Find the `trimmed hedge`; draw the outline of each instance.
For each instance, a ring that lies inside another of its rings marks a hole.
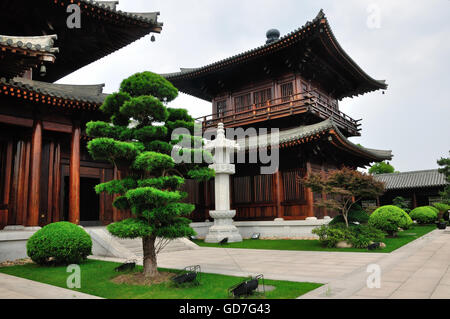
[[[74,224],[67,222],[59,222],[45,226],[28,239],[27,244],[27,254],[34,262],[41,265],[45,265],[52,261],[58,264],[75,264],[80,263],[85,260],[88,256],[92,254],[92,241],[88,233],[80,227]]]
[[[369,219],[370,216],[364,211],[360,205],[356,204],[350,209],[350,210],[348,214],[348,220],[349,224],[353,223],[366,224],[368,223]],[[344,217],[342,215],[338,215],[328,224],[330,225],[334,225],[342,223],[346,224],[345,223]]]
[[[426,206],[422,207],[418,207],[411,211],[410,215],[411,219],[417,221],[417,223],[422,224],[429,224],[433,223],[437,220],[438,216],[438,214],[433,208],[432,210],[430,206]]]
[[[319,240],[324,247],[333,248],[341,241],[346,241],[352,244],[354,248],[368,248],[368,246],[374,242],[382,242],[385,237],[383,232],[373,227],[365,225],[352,225],[347,228],[345,224],[340,223],[335,225],[326,225],[313,229],[313,234],[319,235]]]
[[[410,228],[413,222],[409,215],[405,211],[400,208],[396,206],[391,205],[387,205],[379,208],[373,212],[369,219],[369,225],[386,232],[392,236],[398,232],[399,228],[406,229]]]

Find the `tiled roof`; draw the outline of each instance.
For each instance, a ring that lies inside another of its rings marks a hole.
[[[33,36],[14,36],[0,35],[0,45],[15,48],[19,48],[27,50],[49,53],[55,53],[59,52],[58,48],[53,47],[54,43],[53,41],[57,39],[57,35]]]
[[[345,145],[346,147],[371,159],[379,161],[390,160],[393,158],[392,151],[380,150],[366,148],[356,145],[345,137],[340,131],[331,118],[322,122],[311,125],[298,127],[286,130],[279,131],[279,144],[275,141],[274,145],[271,140],[272,136],[271,134],[263,134],[258,137],[258,141],[254,138],[237,139],[237,141],[240,146],[241,150],[246,150],[258,148],[264,148],[270,146],[275,146],[279,145],[281,146],[288,145],[296,141],[309,141],[314,137],[323,133],[333,131]]]
[[[444,174],[442,174],[437,170],[432,170],[416,171],[400,173],[386,174],[381,174],[373,176],[378,180],[385,183],[387,190],[404,189],[422,188],[439,187],[447,185],[446,179]]]
[[[163,24],[157,21],[158,15],[161,13],[157,12],[149,12],[141,13],[127,12],[119,10],[116,10],[116,7],[119,3],[119,1],[101,1],[83,0],[80,2],[100,8],[106,11],[114,13],[124,17],[133,19],[145,23],[154,24],[158,26],[162,26]]]
[[[12,96],[26,98],[39,102],[56,105],[69,105],[75,108],[98,108],[98,106],[102,104],[107,95],[103,93],[104,84],[92,85],[77,85],[55,84],[37,81],[17,77],[10,80],[3,78],[0,79],[0,92]]]
[[[332,40],[335,47],[343,57],[343,63],[347,63],[354,71],[357,74],[368,83],[370,83],[370,87],[363,89],[364,93],[380,89],[387,89],[388,86],[385,80],[375,80],[359,67],[354,61],[342,48],[337,41],[322,9],[312,21],[308,21],[305,25],[273,42],[265,44],[256,48],[213,63],[202,67],[194,68],[180,68],[179,72],[160,74],[170,81],[175,81],[183,79],[191,79],[207,73],[213,73],[235,64],[239,64],[259,56],[269,55],[286,47],[292,46],[299,42],[304,37],[305,33],[309,33],[323,23],[326,25],[328,32],[328,37]]]

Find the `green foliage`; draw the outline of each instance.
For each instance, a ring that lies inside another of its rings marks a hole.
[[[410,228],[413,222],[409,215],[405,211],[398,207],[391,205],[383,206],[379,208],[373,212],[369,219],[369,225],[384,231],[393,236],[398,232],[399,228],[406,229]]]
[[[432,206],[423,206],[425,207],[432,210],[433,211],[438,215],[439,213],[439,211],[436,207]]]
[[[115,140],[112,138],[96,138],[88,143],[88,151],[92,156],[94,160],[105,161],[109,161],[114,164],[131,163],[140,153],[142,149],[137,143],[125,142]]]
[[[169,115],[167,121],[173,122],[176,121],[182,121],[191,123],[195,120],[187,113],[189,112],[185,109],[182,109],[168,108]]]
[[[178,128],[186,128],[185,140],[199,142],[193,145],[189,142],[183,150],[191,155],[203,155],[201,138],[191,136],[197,126],[186,110],[166,108],[166,104],[174,99],[178,94],[178,90],[164,78],[151,72],[141,72],[126,79],[121,83],[120,92],[110,95],[100,109],[110,118],[111,123],[99,122],[90,122],[87,126],[87,134],[94,139],[88,143],[88,151],[95,160],[108,161],[114,164],[121,173],[122,179],[101,184],[96,187],[96,192],[117,195],[112,205],[120,210],[131,210],[133,218],[110,225],[107,229],[114,235],[121,238],[144,238],[144,257],[147,261],[145,275],[152,276],[156,274],[156,263],[153,256],[161,247],[154,246],[156,236],[167,239],[187,236],[195,234],[189,225],[190,221],[186,217],[196,208],[191,204],[180,203],[188,195],[180,190],[186,176],[193,176],[206,181],[214,174],[200,163],[178,163],[170,156],[178,138],[172,141],[172,132]]]
[[[356,204],[354,204],[348,213],[348,222],[351,223],[367,224],[369,219],[369,214],[368,214],[364,211],[360,205]],[[342,215],[338,215],[328,224],[333,225],[341,223],[345,223],[344,217]]]
[[[352,225],[348,227],[344,224],[341,223],[333,225],[325,225],[315,229],[311,232],[319,236],[319,240],[324,247],[333,248],[341,241],[346,241],[352,244],[354,248],[367,248],[372,242],[382,242],[384,239],[384,233],[381,231],[373,227],[365,225]]]
[[[124,194],[129,190],[137,187],[137,183],[136,182],[133,178],[129,177],[126,178],[122,180],[115,180],[97,185],[95,188],[96,193],[99,194],[105,192],[110,195],[119,194]]]
[[[130,218],[125,220],[108,225],[107,229],[110,233],[119,238],[128,238],[132,239],[136,238],[140,238],[153,235],[154,227],[146,221],[141,219],[134,218]]]
[[[206,167],[202,168],[199,168],[191,170],[187,173],[190,178],[200,182],[209,180],[215,177],[215,171],[212,169]]]
[[[100,109],[103,113],[111,117],[116,114],[120,112],[120,108],[123,104],[131,99],[131,97],[128,93],[124,92],[117,92],[119,93],[114,93],[108,96],[105,100]],[[128,121],[127,123],[120,124],[124,126],[128,125]]]
[[[355,200],[357,202],[364,198],[374,198],[384,193],[384,184],[375,180],[373,176],[345,167],[343,169],[331,171],[325,176],[319,173],[310,174],[302,180],[303,185],[310,188],[317,193],[324,193],[328,195],[326,200],[319,200],[314,204],[319,207],[323,207],[340,212],[344,219],[348,218],[348,213]]]
[[[27,242],[27,255],[36,263],[42,265],[48,264],[51,260],[58,264],[71,264],[80,263],[84,261],[86,257],[92,254],[92,241],[88,233],[78,226],[68,222],[60,222],[47,225],[38,231],[29,238]]]
[[[150,72],[142,72],[131,76],[128,78],[122,81],[120,88],[120,92],[125,92],[129,94],[133,97],[146,96],[152,96],[162,101],[166,102],[170,102],[174,100],[178,95],[178,90],[168,81],[164,78],[157,74]]]
[[[432,205],[441,213],[444,213],[449,211],[450,209],[450,205],[448,205],[444,203],[436,203]]]
[[[158,170],[163,170],[171,168],[175,166],[174,160],[169,156],[164,154],[153,152],[144,152],[137,156],[135,161],[132,166],[133,169],[147,172],[148,173],[154,173]]]
[[[138,181],[138,185],[140,188],[151,187],[158,189],[163,190],[167,189],[172,191],[177,190],[184,184],[184,180],[182,177],[176,176],[164,176],[166,177],[161,177],[142,180]]]
[[[411,210],[405,198],[399,196],[393,199],[393,205],[398,207],[402,209],[407,213],[409,214]]]
[[[432,209],[429,205],[424,207],[418,207],[411,211],[410,215],[411,219],[417,221],[417,223],[422,224],[429,224],[433,223],[437,220],[438,216],[438,214],[435,210],[435,208]]]
[[[387,162],[380,162],[375,164],[369,169],[369,173],[373,175],[384,174],[388,174],[393,173],[395,172],[395,168]]]
[[[120,109],[120,113],[125,116],[133,119],[137,121],[142,125],[151,125],[152,122],[162,122],[166,121],[169,114],[166,108],[161,101],[156,98],[152,96],[142,96],[138,97],[135,97],[124,103]]]

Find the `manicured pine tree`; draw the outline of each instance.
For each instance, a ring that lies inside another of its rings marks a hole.
[[[177,97],[178,91],[170,82],[158,75],[150,72],[144,72],[133,75],[122,82],[119,91],[107,97],[100,109],[109,118],[111,122],[91,122],[87,124],[87,135],[93,139],[88,144],[88,150],[94,160],[109,161],[121,171],[123,178],[98,185],[95,189],[98,194],[105,192],[116,197],[112,205],[119,210],[131,210],[133,217],[110,225],[107,228],[112,235],[121,238],[143,238],[144,276],[150,278],[158,276],[156,255],[170,240],[195,235],[194,231],[189,225],[191,221],[187,218],[195,209],[194,205],[181,202],[188,195],[181,191],[186,176],[203,182],[214,176],[214,172],[201,163],[195,164],[193,159],[200,154],[200,159],[206,158],[209,163],[212,159],[211,154],[202,151],[202,137],[194,137],[195,122],[185,109],[170,109],[165,105]],[[175,161],[171,154],[176,144],[176,155],[187,155],[190,159],[180,163]],[[173,135],[175,129],[184,128],[188,134]]]

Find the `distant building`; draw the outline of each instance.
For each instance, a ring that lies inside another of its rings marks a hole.
[[[224,123],[226,128],[280,128],[280,164],[278,172],[272,175],[262,175],[257,164],[238,164],[231,183],[232,205],[237,212],[236,220],[273,220],[278,217],[287,220],[300,220],[334,214],[317,207],[313,203],[326,196],[303,187],[298,179],[314,172],[322,173],[345,166],[355,168],[368,166],[372,163],[392,159],[392,152],[365,148],[352,143],[348,138],[361,135],[360,120],[356,120],[343,113],[339,108],[339,101],[348,97],[355,97],[370,92],[388,89],[385,81],[376,80],[363,71],[343,49],[337,40],[324,13],[320,11],[313,20],[282,38],[277,30],[268,30],[266,43],[261,46],[203,67],[183,69],[179,72],[163,75],[182,92],[212,103],[211,114],[200,118],[204,130],[217,127],[218,123]],[[201,184],[189,183],[190,200],[198,207],[193,218],[197,221],[205,221],[210,209],[214,209],[214,191],[212,183]],[[247,145],[242,144],[242,150],[250,153],[258,146],[264,148],[268,145]]]
[[[385,205],[392,204],[393,199],[400,196],[406,199],[412,209],[417,207],[430,205],[441,201],[440,192],[443,192],[447,182],[444,174],[442,174],[437,170],[431,170],[415,171],[399,173],[374,175],[378,181],[385,183],[386,192],[379,200],[379,205]]]

